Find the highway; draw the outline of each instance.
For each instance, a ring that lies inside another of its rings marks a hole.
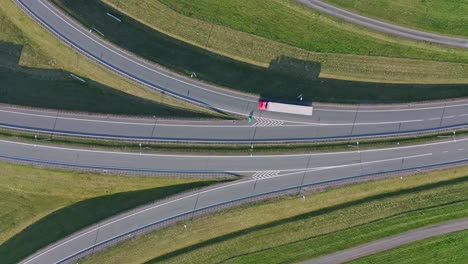
[[[203,120],[199,121],[173,120],[153,118],[130,117],[83,114],[0,106],[0,127],[38,132],[64,135],[127,140],[164,141],[217,142],[231,143],[236,142],[262,142],[327,140],[395,135],[399,135],[422,132],[428,132],[440,129],[459,128],[468,125],[468,102],[462,101],[447,105],[420,105],[412,108],[374,109],[342,109],[338,107],[316,107],[315,115],[310,122],[295,122],[259,117],[255,117],[252,123],[245,121],[223,121]]]
[[[221,89],[177,75],[134,56],[105,41],[69,18],[47,1],[41,0],[14,0],[41,24],[75,49],[104,66],[143,85],[210,108],[246,116],[252,114],[255,118],[253,125],[243,121],[189,121],[113,116],[102,116],[0,106],[0,126],[5,127],[46,133],[119,139],[212,142],[297,141],[387,135],[430,131],[437,129],[464,126],[468,124],[468,103],[464,101],[443,102],[419,105],[367,106],[354,107],[350,106],[314,105],[315,111],[312,117],[256,111],[258,97]],[[373,150],[294,155],[244,156],[202,156],[130,153],[67,148],[0,140],[0,159],[9,161],[94,170],[176,174],[192,173],[207,174],[224,174],[245,176],[242,180],[211,188],[160,203],[144,207],[123,215],[116,216],[69,237],[31,256],[24,263],[53,263],[62,262],[82,252],[115,239],[125,237],[141,228],[201,209],[237,200],[287,189],[297,189],[301,186],[364,176],[468,161],[468,139],[453,140],[416,146]]]
[[[210,86],[170,72],[134,56],[103,40],[68,17],[47,0],[14,0],[28,13],[57,36],[80,52],[106,67],[138,82],[146,86],[210,108],[246,116],[252,114],[256,121],[252,124],[237,122],[170,122],[163,120],[113,117],[97,118],[90,116],[64,115],[52,112],[37,113],[21,110],[0,108],[0,126],[48,133],[48,132],[67,135],[121,139],[144,140],[211,142],[293,141],[329,140],[334,139],[367,137],[431,131],[437,129],[466,126],[468,122],[468,101],[458,101],[430,104],[379,106],[341,106],[314,104],[314,114],[310,116],[303,116],[268,112],[256,110],[258,97]],[[180,129],[181,125],[188,129]]]
[[[352,23],[374,30],[384,33],[393,35],[414,40],[429,42],[449,46],[460,48],[468,48],[468,39],[451,37],[421,31],[403,27],[370,18],[345,10],[324,2],[317,0],[295,0],[298,2],[306,6],[314,9],[318,11],[344,20],[348,22]]]
[[[398,235],[386,238],[359,246],[334,253],[305,262],[303,264],[338,264],[347,262],[359,258],[384,251],[390,249],[413,242],[436,236],[468,229],[468,218],[464,218],[457,220],[451,221],[435,225],[422,228]]]
[[[98,224],[53,245],[31,256],[23,263],[55,263],[64,261],[77,254],[117,238],[125,237],[141,228],[201,209],[227,203],[227,202],[286,189],[295,189],[300,190],[300,186],[347,179],[384,173],[418,169],[429,166],[456,164],[468,161],[468,138],[420,145],[394,148],[332,153],[323,153],[288,155],[244,156],[199,156],[128,153],[65,148],[22,143],[0,140],[0,157],[4,159],[81,168],[89,168],[103,170],[135,171],[176,173],[193,172],[205,174],[224,173],[247,176],[242,180],[207,189],[161,203],[147,206],[113,218]]]

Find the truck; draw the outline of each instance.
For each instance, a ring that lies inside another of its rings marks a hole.
[[[311,106],[300,105],[271,102],[260,100],[259,100],[258,104],[258,108],[259,110],[275,112],[287,113],[292,114],[303,115],[307,115],[311,116],[313,113],[313,107]]]

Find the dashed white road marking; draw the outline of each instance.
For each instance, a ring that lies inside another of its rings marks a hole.
[[[252,177],[254,179],[264,179],[273,177],[277,177],[278,176],[280,171],[276,170],[272,170],[274,171],[260,171],[255,173]]]
[[[284,121],[280,120],[271,119],[259,117],[255,117],[256,121],[256,122],[254,125],[258,127],[265,127],[280,126],[284,124]]]

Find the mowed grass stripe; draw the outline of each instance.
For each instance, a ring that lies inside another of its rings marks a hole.
[[[448,98],[468,96],[468,85],[458,84],[435,85],[431,84],[397,84],[345,81],[333,79],[317,78],[321,68],[320,63],[299,60],[285,56],[280,57],[271,62],[269,69],[234,60],[185,43],[157,31],[96,0],[85,1],[53,0],[61,7],[68,12],[87,27],[94,27],[103,32],[108,40],[127,50],[187,76],[196,71],[198,79],[226,87],[249,93],[257,94],[267,99],[294,100],[302,93],[305,101],[342,102],[350,103],[361,102],[402,102]],[[124,22],[120,23],[106,15],[107,11],[121,18]]]
[[[428,225],[468,216],[468,194],[465,190],[468,186],[468,167],[399,178],[389,179],[355,185],[308,195],[304,200],[299,197],[287,197],[239,207],[189,221],[155,232],[122,244],[84,260],[79,263],[285,263],[301,261]]]
[[[310,51],[314,46],[312,40],[307,47],[300,48],[274,41],[268,38],[230,28],[228,23],[216,23],[202,18],[198,19],[197,12],[191,12],[189,7],[173,10],[159,1],[113,0],[102,0],[106,3],[138,21],[166,34],[191,44],[231,58],[267,68],[274,59],[282,55],[299,59],[318,62],[321,66],[320,77],[380,82],[438,83],[467,83],[468,69],[466,65],[453,63],[422,60],[357,55],[319,52]],[[324,27],[344,27],[348,26],[325,17],[314,15],[315,23]],[[391,45],[402,42],[384,36],[380,36]],[[252,6],[256,3],[232,2],[231,5]],[[371,33],[353,28],[355,34],[369,34]],[[335,34],[327,37],[338,42],[340,37]],[[186,16],[175,11],[183,10],[194,17]],[[261,12],[262,8],[256,8],[248,12]],[[211,5],[217,5],[220,1],[210,1]],[[306,35],[313,28],[306,28]],[[303,16],[311,16],[305,10]],[[268,4],[268,1],[262,1],[261,5]],[[421,43],[411,43],[411,45],[421,45]],[[440,51],[447,53],[447,48]]]
[[[345,9],[367,16],[412,28],[433,32],[445,35],[468,37],[468,18],[466,15],[468,12],[468,1],[466,0],[369,0],[324,0],[324,1]]]
[[[353,261],[349,262],[349,264],[367,264],[376,263],[399,264],[416,264],[439,263],[464,264],[468,258],[468,251],[466,250],[468,247],[468,230],[465,230],[425,239],[420,241],[405,245]]]

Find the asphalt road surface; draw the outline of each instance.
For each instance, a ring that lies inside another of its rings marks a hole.
[[[260,195],[286,189],[300,190],[300,186],[347,179],[364,175],[374,175],[386,172],[395,172],[437,165],[446,165],[468,161],[468,138],[415,146],[359,151],[289,155],[243,156],[197,156],[129,153],[72,149],[4,141],[0,141],[0,157],[29,162],[106,170],[116,170],[177,173],[194,172],[206,174],[215,173],[226,173],[249,176],[245,179],[170,200],[162,204],[152,205],[133,211],[129,214],[117,216],[105,222],[89,228],[41,251],[28,258],[24,263],[54,263],[61,262],[77,254],[114,239],[124,237],[146,226],[164,221],[180,215],[189,214],[195,210],[214,206],[256,195]]]
[[[406,244],[431,237],[468,229],[468,218],[464,218],[462,219],[448,222],[426,227],[391,237],[386,238],[366,244],[341,251],[305,262],[303,263],[312,264],[337,264],[346,262],[369,255],[384,251],[393,248]]]
[[[118,139],[157,141],[225,142],[248,142],[299,141],[328,140],[350,138],[373,137],[388,135],[399,135],[463,127],[468,125],[468,102],[461,101],[448,105],[422,105],[410,108],[386,109],[343,109],[336,107],[316,107],[314,119],[309,122],[295,122],[259,117],[255,117],[252,123],[245,121],[181,121],[150,118],[107,116],[68,113],[0,106],[0,127],[46,133],[77,136]]]
[[[318,0],[295,0],[298,2],[316,10],[358,25],[381,32],[398,36],[414,40],[429,42],[460,48],[468,48],[468,39],[451,37],[420,31],[403,27],[373,19],[359,15],[323,2]]]
[[[0,109],[0,126],[4,127],[73,135],[113,138],[117,139],[220,142],[283,141],[302,141],[365,137],[431,131],[442,128],[458,127],[468,125],[468,102],[454,102],[426,105],[397,105],[385,107],[367,106],[344,106],[314,105],[315,110],[313,116],[304,116],[258,111],[256,107],[259,98],[203,84],[169,72],[134,56],[104,41],[65,15],[47,0],[15,0],[20,6],[45,27],[74,48],[103,65],[144,85],[211,108],[242,115],[253,115],[256,121],[252,124],[223,122],[190,122],[178,123],[149,119],[109,118],[99,118],[68,115],[64,116],[59,113],[28,113],[22,110]],[[190,90],[190,97],[186,96]],[[186,129],[179,129],[183,125]]]

